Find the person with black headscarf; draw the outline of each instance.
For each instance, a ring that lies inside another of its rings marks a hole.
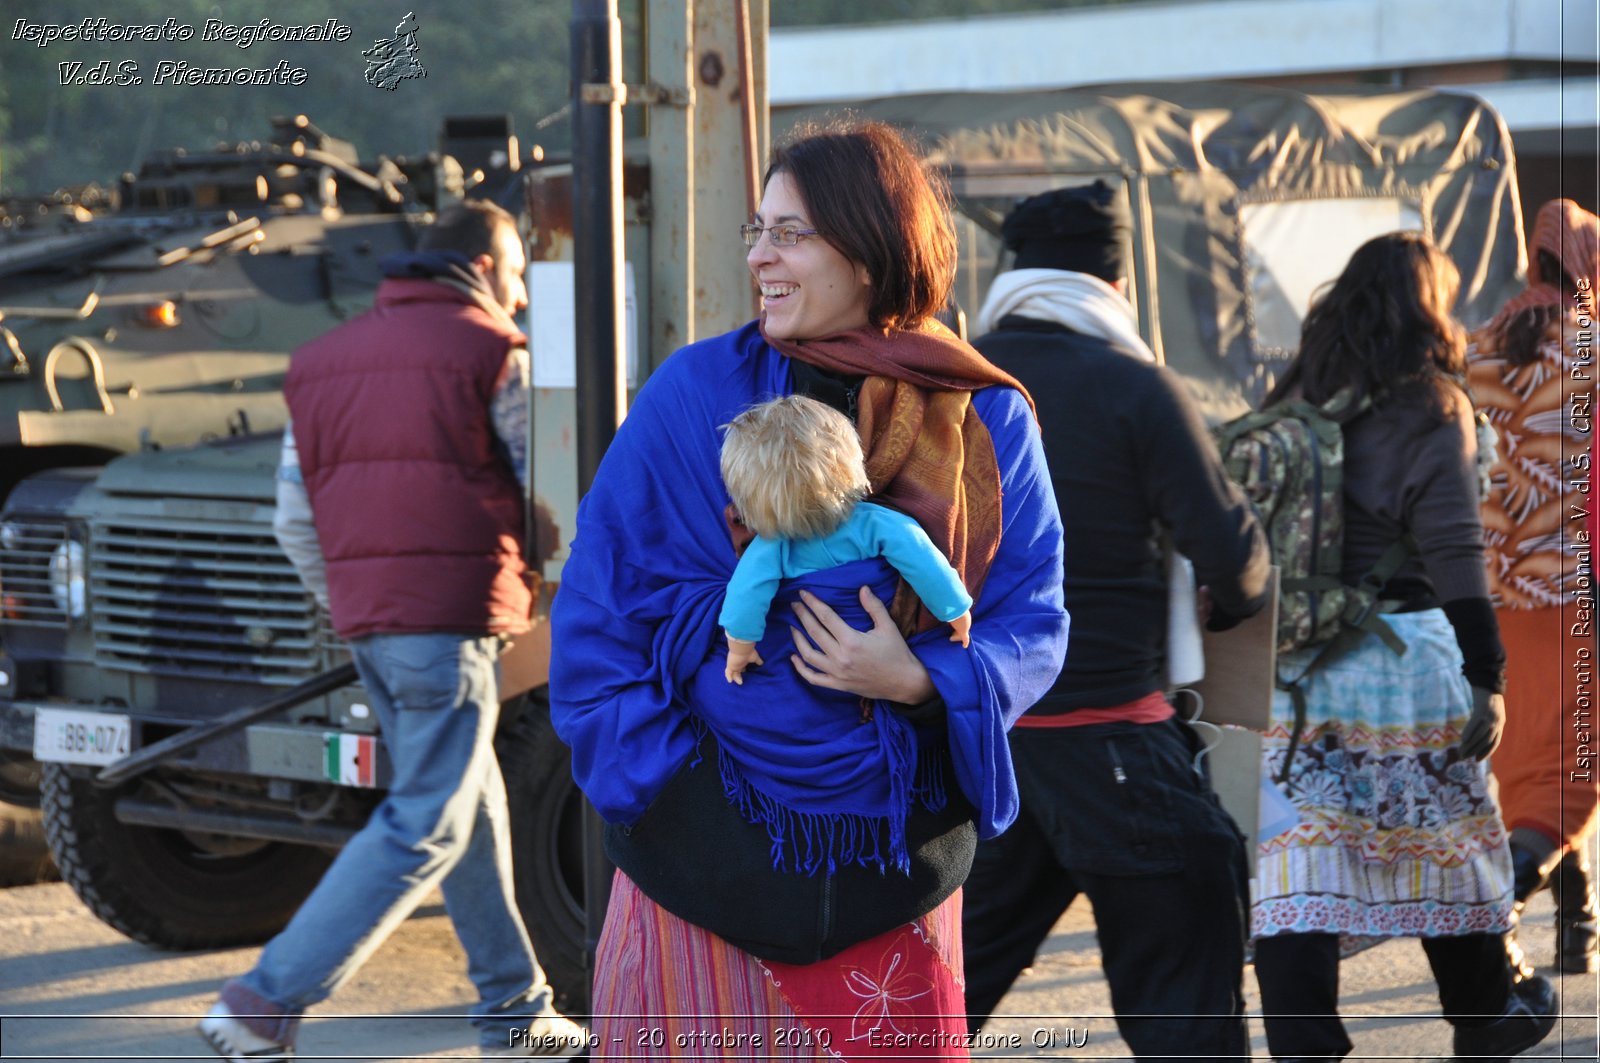
[[[1093,903],[1103,964],[1122,1037],[1139,1057],[1249,1057],[1242,988],[1248,892],[1245,843],[1196,763],[1201,744],[1164,696],[1169,587],[1161,537],[1190,560],[1210,602],[1209,627],[1223,629],[1260,610],[1268,599],[1269,558],[1264,534],[1246,499],[1227,479],[1200,415],[1177,378],[1159,365],[1139,335],[1126,294],[1129,220],[1123,197],[1101,181],[1024,199],[1006,218],[1001,238],[1015,254],[1014,269],[998,276],[977,318],[977,348],[1037,395],[1043,442],[1064,524],[1064,590],[1072,627],[1065,665],[1050,691],[1009,733],[1022,801],[1020,819],[1004,835],[981,844],[967,886],[963,925],[969,1026],[981,1027],[1078,893]]]

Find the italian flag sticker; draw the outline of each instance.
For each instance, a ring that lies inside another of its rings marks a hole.
[[[370,788],[375,785],[377,744],[374,736],[337,733],[324,733],[326,775],[329,780],[340,784]]]

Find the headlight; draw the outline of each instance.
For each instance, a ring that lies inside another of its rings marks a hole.
[[[51,594],[57,609],[73,620],[81,619],[85,615],[87,601],[85,551],[83,545],[77,541],[69,540],[58,545],[52,553],[50,561],[49,576]]]

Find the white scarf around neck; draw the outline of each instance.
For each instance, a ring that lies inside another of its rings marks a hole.
[[[976,318],[975,334],[980,336],[993,330],[1004,316],[1012,314],[1054,322],[1079,333],[1095,336],[1115,344],[1148,361],[1156,362],[1155,356],[1138,332],[1136,312],[1127,299],[1107,282],[1089,274],[1053,269],[1016,269],[1002,274],[995,279]]]
[[[1152,364],[1157,358],[1136,330],[1136,312],[1127,299],[1110,284],[1093,275],[1053,269],[1022,269],[1009,271],[996,278],[976,318],[976,334],[980,336],[994,330],[1002,318],[1012,314],[1057,323],[1073,331],[1101,338]],[[1190,685],[1203,678],[1205,669],[1200,626],[1196,613],[1196,592],[1192,564],[1165,543],[1169,594],[1167,684],[1170,689]]]

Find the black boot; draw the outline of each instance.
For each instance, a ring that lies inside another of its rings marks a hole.
[[[1513,868],[1513,891],[1514,903],[1511,926],[1505,936],[1506,953],[1512,972],[1513,982],[1520,983],[1534,977],[1535,969],[1521,946],[1517,936],[1521,915],[1525,907],[1526,900],[1544,884],[1545,877],[1538,854],[1513,842],[1511,849]]]
[[[1536,976],[1514,984],[1508,1003],[1500,1017],[1485,1025],[1454,1027],[1453,1050],[1457,1059],[1473,1059],[1481,1063],[1506,1063],[1510,1057],[1540,1043],[1554,1029],[1559,1005],[1555,989],[1547,979]]]
[[[1513,899],[1520,905],[1526,902],[1529,897],[1545,884],[1549,871],[1550,856],[1541,854],[1514,841],[1510,845],[1513,869]]]
[[[1597,912],[1594,884],[1585,845],[1566,853],[1551,878],[1551,886],[1556,902],[1557,950],[1557,965],[1561,971],[1575,973],[1594,973],[1600,970],[1600,953],[1597,949]]]

